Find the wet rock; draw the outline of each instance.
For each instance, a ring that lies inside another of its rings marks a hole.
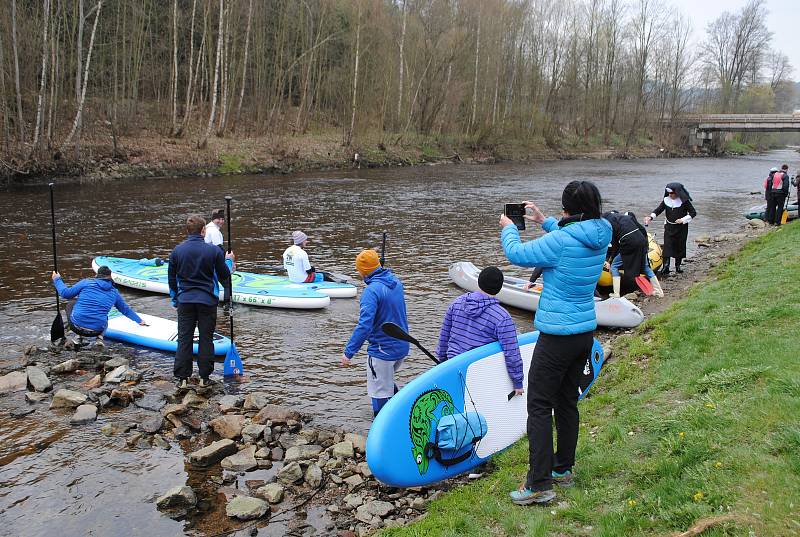
[[[275,504],[279,503],[283,500],[284,492],[284,486],[278,483],[270,483],[256,489],[255,495],[262,498],[271,504]]]
[[[258,449],[255,453],[255,458],[258,459],[269,459],[270,455],[270,450],[267,448],[260,448],[262,449]]]
[[[64,374],[71,373],[78,370],[80,366],[80,362],[75,359],[71,359],[64,362],[58,364],[54,366],[50,370],[50,372],[56,374]]]
[[[262,435],[264,431],[267,427],[264,425],[253,424],[249,424],[242,428],[241,432],[242,438],[245,443],[256,443]]]
[[[364,454],[366,453],[366,437],[360,434],[352,433],[346,433],[344,436],[344,441],[352,444],[355,451]]]
[[[347,485],[349,490],[352,490],[364,483],[363,479],[360,475],[356,474],[351,476],[344,479],[344,481]]]
[[[287,420],[286,425],[289,431],[295,433],[299,432],[302,427],[302,425],[298,420],[294,420],[290,419],[291,420]]]
[[[203,467],[213,465],[224,458],[237,452],[236,443],[229,439],[222,439],[194,452],[190,453],[188,457],[191,464]]]
[[[376,500],[368,502],[363,506],[365,510],[375,516],[382,518],[386,517],[390,513],[394,510],[394,505],[389,502],[379,500]]]
[[[114,435],[126,433],[133,427],[129,424],[109,423],[104,425],[100,429],[101,433],[107,436],[114,436]]]
[[[260,518],[268,511],[269,507],[268,503],[260,499],[247,496],[236,496],[226,504],[226,513],[228,517],[235,518],[242,520],[250,520]]]
[[[100,408],[105,408],[109,406],[111,402],[111,400],[110,396],[103,394],[98,397],[98,404]]]
[[[289,420],[299,420],[301,417],[300,413],[291,409],[271,404],[267,404],[260,410],[252,420],[253,423],[260,424],[266,424],[271,421],[274,424],[285,424]]]
[[[412,509],[420,511],[424,509],[427,503],[428,502],[424,499],[426,498],[419,497],[415,497],[411,502],[410,506]]]
[[[255,392],[248,394],[244,400],[244,410],[260,410],[269,404],[269,399],[266,393],[260,392]]]
[[[97,417],[97,407],[90,404],[83,404],[77,407],[76,411],[70,420],[70,424],[86,424],[95,421]]]
[[[132,369],[128,366],[122,365],[113,370],[105,376],[104,381],[106,383],[118,384],[122,382],[139,382],[142,377],[141,373]]]
[[[269,469],[273,467],[273,462],[269,460],[265,459],[259,459],[257,460],[258,464],[258,468],[261,469]]]
[[[98,374],[93,377],[89,380],[82,384],[82,387],[86,389],[91,390],[98,388],[102,385],[102,376]]]
[[[281,483],[290,484],[300,481],[304,477],[302,469],[297,462],[290,462],[279,470],[276,477]]]
[[[153,442],[155,446],[168,451],[171,449],[171,445],[164,437],[159,434],[155,434],[153,438]]]
[[[119,357],[115,357],[108,360],[103,364],[103,368],[105,372],[111,371],[121,366],[129,366],[129,360],[125,358]]]
[[[354,450],[353,443],[349,441],[344,441],[333,445],[332,448],[332,456],[340,458],[354,458]]]
[[[204,431],[208,429],[208,424],[204,422],[197,416],[188,415],[182,417],[180,421],[191,429],[195,431]]]
[[[284,458],[285,453],[283,449],[279,447],[276,447],[271,450],[271,457],[270,455],[271,460],[276,461],[282,461]]]
[[[219,401],[220,410],[224,413],[230,412],[235,410],[242,406],[244,399],[241,395],[227,395],[222,397]]]
[[[222,468],[233,471],[244,472],[251,470],[258,467],[258,463],[255,458],[255,446],[250,446],[233,455],[227,457],[222,460],[221,463]]]
[[[126,445],[131,448],[136,447],[140,440],[144,438],[144,434],[139,432],[135,432],[131,434],[126,438]]]
[[[123,389],[113,389],[110,394],[110,400],[122,406],[127,406],[134,400],[133,395],[130,391]]]
[[[41,402],[47,400],[49,396],[45,393],[31,392],[26,392],[25,397],[27,402],[32,403],[36,403]]]
[[[363,497],[360,495],[351,493],[346,495],[343,499],[345,503],[350,509],[354,509],[360,506],[364,503]]]
[[[218,417],[210,421],[210,425],[217,434],[223,438],[234,439],[240,437],[243,429],[245,417],[241,415],[235,415],[231,414]]]
[[[751,228],[758,229],[762,229],[766,227],[766,223],[762,220],[758,219],[751,219],[753,220],[748,220],[748,224]]]
[[[184,440],[188,439],[192,437],[192,433],[187,427],[183,426],[179,426],[172,432],[176,440]]]
[[[155,434],[162,428],[164,424],[164,418],[160,415],[154,415],[144,420],[139,424],[138,429],[146,433]]]
[[[368,478],[372,477],[372,473],[368,466],[367,462],[362,462],[357,465],[357,469],[358,471],[363,477]]]
[[[82,393],[66,389],[61,389],[56,391],[50,405],[50,409],[61,408],[74,408],[86,403],[87,399],[86,395]]]
[[[16,418],[20,418],[31,414],[35,412],[35,408],[23,408],[21,409],[15,409],[10,412],[11,417]]]
[[[313,429],[308,428],[302,430],[297,433],[297,437],[302,440],[302,444],[315,444],[317,440],[318,435],[317,431]],[[301,445],[299,442],[294,445]]]
[[[161,394],[155,394],[151,395],[146,395],[140,399],[135,401],[135,405],[139,408],[156,412],[160,411],[166,404]]]
[[[185,486],[176,486],[169,490],[163,495],[156,500],[156,505],[159,510],[180,510],[185,511],[194,507],[197,503],[197,498],[192,488],[184,485]]]
[[[286,462],[314,459],[322,452],[321,446],[311,445],[304,445],[300,446],[294,446],[289,448],[286,452],[284,458]]]
[[[317,443],[325,448],[332,446],[335,442],[335,433],[332,431],[326,431],[322,430],[317,432]]]
[[[15,371],[0,377],[0,394],[7,394],[27,390],[27,374],[20,371]]]
[[[206,398],[198,395],[190,390],[184,397],[182,401],[182,404],[188,407],[197,408],[202,408],[206,406],[208,402]]]
[[[176,415],[180,415],[185,413],[187,409],[187,406],[183,404],[168,404],[161,411],[163,416]]]
[[[339,485],[343,483],[343,479],[335,474],[329,474],[329,478],[334,484]]]
[[[27,381],[34,391],[39,392],[46,392],[52,390],[52,384],[51,382],[45,373],[41,368],[34,366],[26,366]]]
[[[323,472],[321,468],[316,464],[310,464],[306,470],[304,477],[305,482],[312,488],[317,488],[321,485],[323,477]]]

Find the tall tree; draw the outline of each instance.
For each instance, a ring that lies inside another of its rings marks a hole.
[[[224,4],[224,0],[219,0],[219,19],[216,58],[213,79],[213,84],[210,91],[212,100],[211,105],[211,109],[207,126],[204,134],[197,147],[203,149],[207,147],[207,142],[214,124],[217,107],[217,96],[219,84],[220,67],[224,38],[224,15],[225,9]]]

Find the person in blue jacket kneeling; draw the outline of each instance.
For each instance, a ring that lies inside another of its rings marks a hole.
[[[554,499],[553,483],[565,486],[571,485],[579,427],[578,390],[580,375],[593,346],[593,332],[597,325],[594,306],[594,289],[602,270],[608,245],[612,237],[612,227],[602,216],[602,201],[597,187],[589,181],[573,181],[568,184],[562,194],[563,217],[560,221],[552,217],[546,218],[533,202],[525,202],[525,207],[533,212],[525,218],[541,225],[546,234],[535,240],[522,243],[516,225],[504,215],[500,218],[502,248],[511,263],[524,267],[539,267],[543,269],[544,285],[535,319],[535,328],[541,332],[533,355],[528,378],[527,401],[528,412],[529,468],[526,481],[518,490],[511,493],[512,502],[521,505],[548,503]],[[552,425],[553,414],[555,418],[558,446],[554,456]]]
[[[356,257],[356,269],[363,278],[366,285],[360,299],[360,314],[358,323],[347,344],[341,359],[341,365],[349,366],[352,358],[360,349],[364,342],[368,340],[366,372],[367,376],[367,390],[372,402],[373,413],[375,417],[380,410],[397,391],[395,377],[409,351],[409,343],[389,336],[383,332],[382,325],[386,322],[393,322],[407,332],[408,327],[403,284],[390,270],[382,267],[377,253],[373,250],[364,250]]]

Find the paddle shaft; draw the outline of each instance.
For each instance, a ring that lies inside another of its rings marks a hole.
[[[380,262],[381,266],[385,266],[385,252],[386,246],[387,232],[384,231],[382,234],[382,244],[381,249]]]
[[[232,253],[231,213],[231,196],[225,196],[226,206],[227,211],[226,218],[227,229],[228,247],[228,253]],[[234,323],[233,314],[232,291],[232,278],[233,274],[231,272],[230,287],[228,301],[228,309],[230,325],[230,338],[233,345],[234,339]]]
[[[51,223],[52,246],[53,254],[53,268],[54,272],[58,272],[57,259],[57,251],[56,228],[55,221],[54,198],[54,183],[49,183],[50,195]],[[57,289],[55,293],[56,297],[57,310],[60,310],[60,301]]]

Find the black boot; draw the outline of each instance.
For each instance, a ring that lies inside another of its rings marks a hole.
[[[676,258],[675,268],[675,272],[678,273],[683,273],[683,269],[681,267],[681,259]]]
[[[662,265],[662,266],[658,272],[660,276],[665,277],[669,274],[670,270],[669,267],[671,258],[664,258]]]

